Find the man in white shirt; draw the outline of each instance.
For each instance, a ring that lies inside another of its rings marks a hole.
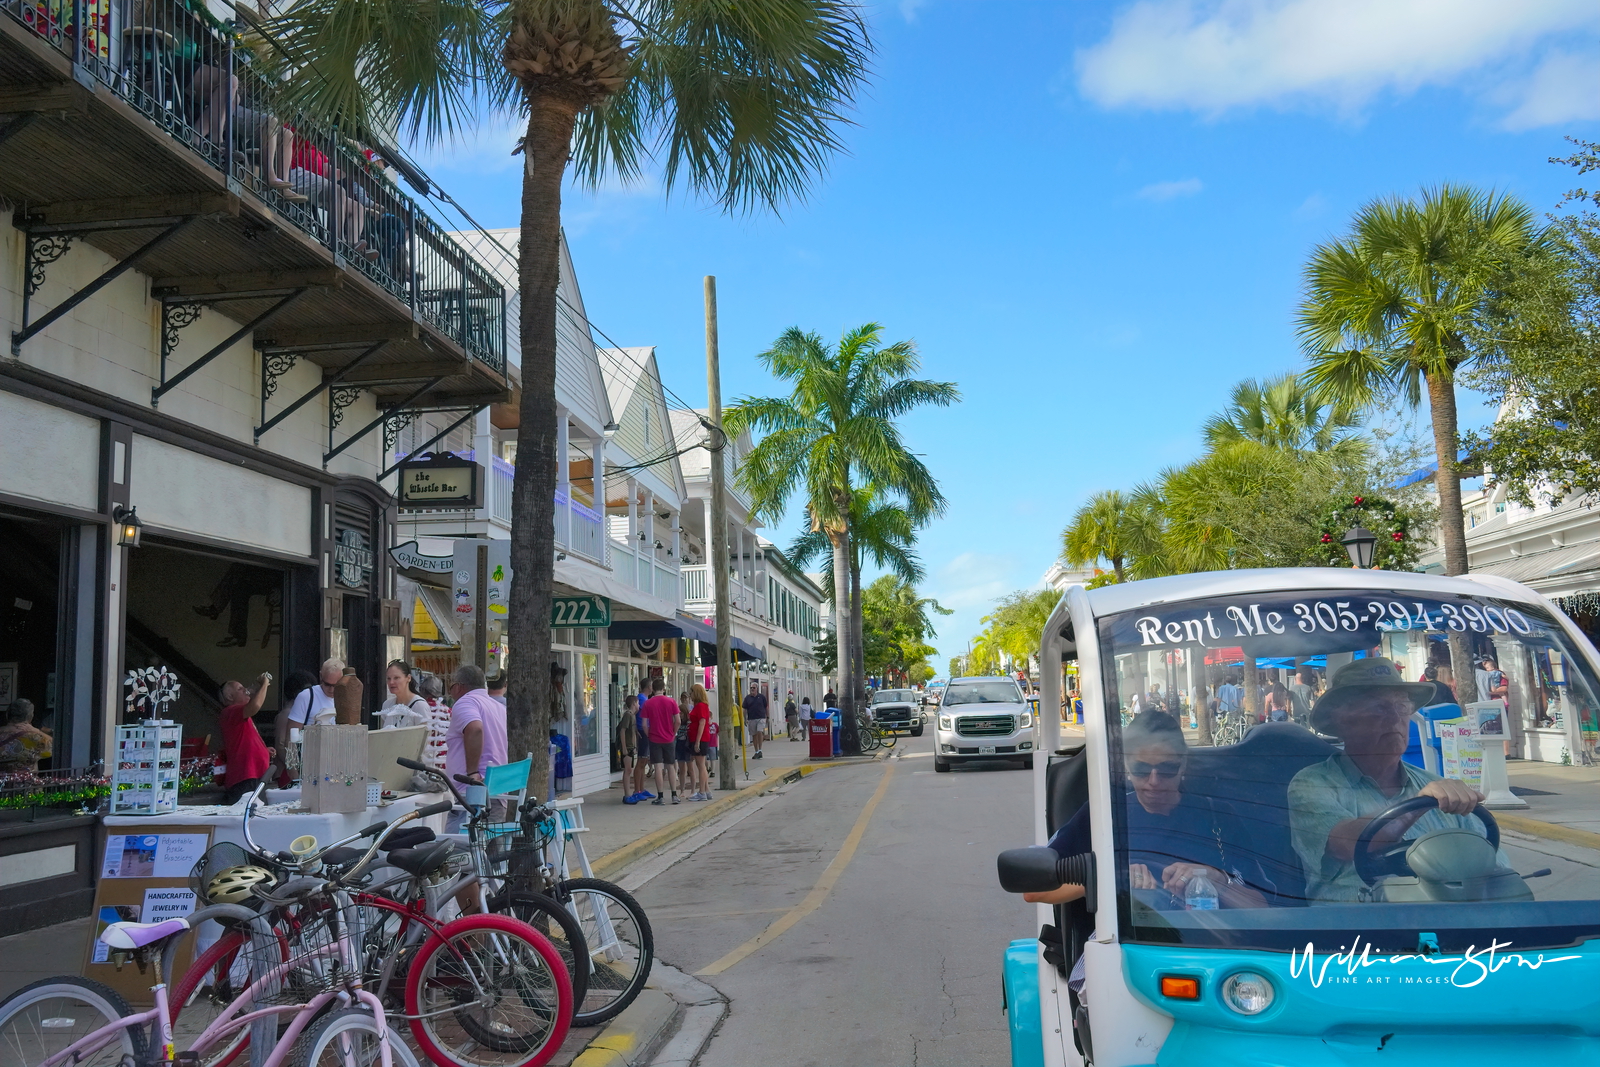
[[[318,712],[333,708],[335,687],[342,676],[345,666],[342,660],[331,658],[322,664],[319,674],[320,684],[311,686],[299,693],[289,705],[278,712],[274,726],[274,743],[277,767],[286,767],[286,756],[290,728],[303,729],[308,722],[314,722]]]

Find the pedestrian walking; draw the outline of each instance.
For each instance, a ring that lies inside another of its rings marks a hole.
[[[624,698],[622,713],[617,726],[617,744],[622,765],[622,780],[624,791],[623,804],[636,804],[642,799],[634,786],[636,764],[638,757],[640,737],[636,715],[638,707],[637,696],[630,694]]]
[[[462,664],[455,672],[449,691],[452,698],[450,725],[446,738],[445,771],[453,781],[456,775],[463,775],[473,785],[483,785],[483,773],[488,767],[507,764],[507,736],[506,707],[493,699],[489,694],[483,668],[473,664]],[[466,812],[460,811],[451,816],[447,829],[453,833],[465,820]]]
[[[713,799],[709,789],[709,780],[707,764],[708,752],[715,753],[715,746],[711,742],[715,729],[705,689],[698,683],[693,683],[689,691],[689,698],[692,703],[689,718],[689,744],[692,756],[692,769],[695,792],[689,799],[693,801],[709,801]]]
[[[763,758],[762,745],[768,718],[768,700],[760,691],[759,683],[751,683],[750,692],[742,703],[754,750],[751,759],[759,760]]]
[[[799,711],[795,701],[793,691],[789,690],[784,707],[786,724],[789,740],[793,742],[799,741]]]
[[[650,749],[650,762],[654,771],[657,794],[650,803],[662,806],[670,792],[672,805],[681,802],[674,790],[671,778],[675,762],[675,741],[679,714],[677,703],[674,699],[665,695],[665,684],[661,678],[652,678],[651,683],[651,697],[646,702],[642,712]]]
[[[837,697],[835,692],[831,687],[823,697],[823,706],[825,710],[837,708],[838,704]]]

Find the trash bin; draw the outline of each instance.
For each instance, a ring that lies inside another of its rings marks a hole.
[[[833,753],[831,737],[832,725],[831,717],[827,715],[816,715],[809,722],[809,756],[815,758],[829,758]]]

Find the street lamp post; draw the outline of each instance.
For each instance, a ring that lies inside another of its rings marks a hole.
[[[1377,537],[1373,532],[1361,525],[1357,525],[1348,530],[1341,539],[1352,562],[1353,567],[1359,569],[1371,569]]]

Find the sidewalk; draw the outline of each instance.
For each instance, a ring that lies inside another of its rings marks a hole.
[[[1495,812],[1496,818],[1509,828],[1600,850],[1600,768],[1565,765],[1510,759],[1506,764],[1509,783],[1516,794],[1529,805],[1526,810]]]

